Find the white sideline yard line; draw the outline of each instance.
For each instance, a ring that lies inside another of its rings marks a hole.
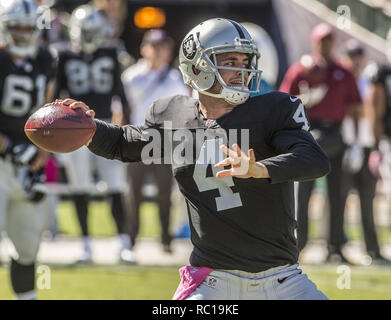
[[[187,265],[192,249],[192,245],[189,239],[174,239],[172,243],[173,253],[169,254],[164,253],[158,238],[140,238],[135,247],[135,253],[138,265],[151,266],[174,266]],[[81,257],[83,250],[83,244],[81,239],[77,237],[59,236],[52,240],[43,240],[38,255],[38,260],[40,264],[67,264],[71,265]],[[119,254],[120,244],[118,238],[114,237],[96,237],[91,239],[93,264],[106,265],[117,265],[119,262]],[[309,265],[324,266],[323,262],[327,253],[326,244],[324,241],[317,241],[315,240],[310,242],[306,248],[300,264],[304,266]],[[361,242],[350,241],[344,250],[347,257],[353,261],[359,262],[365,253],[365,248]],[[0,244],[0,261],[9,261],[11,255],[15,253],[14,248],[11,242],[8,238],[3,238]],[[391,260],[391,244],[386,244],[382,246],[382,251],[385,256]],[[335,268],[332,264],[329,268]],[[364,265],[363,268],[369,268]]]
[[[386,40],[374,33],[362,27],[358,24],[353,21],[350,21],[351,25],[349,29],[342,29],[338,27],[337,22],[341,16],[337,13],[327,7],[323,4],[315,0],[290,0],[301,7],[305,10],[310,12],[319,17],[326,22],[351,36],[356,38],[370,46],[375,49],[385,54],[386,48]]]
[[[44,183],[46,184],[41,184],[34,186],[34,190],[42,192],[49,195],[67,195],[72,194],[73,190],[72,188],[69,184],[61,183]],[[100,191],[99,188],[95,187],[90,188],[89,193],[89,194],[94,195],[102,195],[106,193],[106,190],[104,190]]]
[[[73,194],[77,190],[73,188],[70,184],[64,183],[56,183],[48,182],[50,183],[38,184],[34,186],[34,190],[37,191],[42,192],[48,195],[69,195]],[[107,185],[104,183],[102,184],[100,182],[92,184],[88,191],[89,195],[95,196],[98,195],[106,195],[108,192]],[[142,194],[148,197],[152,197],[157,195],[158,191],[157,187],[152,183],[147,183],[142,186]]]
[[[137,261],[137,265],[144,266],[180,266],[187,265],[192,248],[191,240],[185,239],[173,239],[172,244],[173,254],[164,253],[158,238],[139,238],[134,250]],[[61,236],[51,240],[44,240],[41,242],[40,249],[38,253],[38,259],[39,264],[63,264],[73,266],[76,261],[82,256],[83,250],[83,243],[80,238],[74,237]],[[119,265],[119,259],[120,241],[115,237],[96,237],[91,239],[92,257],[94,264],[101,265]],[[13,254],[15,254],[15,250],[11,242],[8,238],[3,238],[1,242],[0,261],[8,262]]]

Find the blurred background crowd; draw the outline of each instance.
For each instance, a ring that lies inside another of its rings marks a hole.
[[[300,97],[306,108],[313,135],[328,154],[332,165],[331,174],[319,181],[296,184],[298,245],[302,251],[301,260],[305,262],[307,249],[316,241],[321,241],[327,252],[321,260],[329,262],[390,265],[391,253],[386,248],[391,242],[391,36],[391,2],[384,0],[361,1],[355,0],[345,1],[344,5],[332,0],[211,0],[207,1],[143,0],[35,0],[37,4],[43,6],[47,26],[42,31],[41,45],[49,48],[55,58],[56,69],[54,98],[69,97],[82,100],[97,111],[97,117],[119,125],[141,123],[151,103],[158,98],[177,94],[194,95],[184,84],[177,68],[177,54],[181,39],[191,27],[209,18],[221,16],[243,23],[257,44],[261,55],[259,64],[263,72],[261,95],[273,90],[284,91]],[[96,210],[96,203],[106,203],[104,210],[112,214],[116,236],[120,244],[119,261],[132,264],[138,261],[133,249],[137,244],[143,212],[143,204],[150,203],[155,207],[161,252],[169,255],[173,253],[172,241],[189,238],[189,229],[183,200],[174,182],[169,165],[124,164],[101,161],[83,149],[70,155],[51,155],[46,165],[46,224],[42,234],[47,242],[66,235],[71,220],[77,221],[76,235],[82,238],[82,255],[74,262],[89,263],[94,261],[90,239],[97,234],[91,228],[88,213]],[[355,261],[344,253],[344,246],[355,239],[363,246],[363,255]],[[97,76],[96,89],[99,94],[83,91],[84,81],[89,81],[87,67]],[[106,92],[105,73],[109,73],[116,86]],[[5,244],[0,245],[0,260],[7,260]],[[78,57],[74,52],[83,52]]]

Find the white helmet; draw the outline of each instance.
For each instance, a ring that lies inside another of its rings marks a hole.
[[[70,37],[73,47],[86,53],[93,53],[102,45],[108,36],[107,22],[101,11],[90,5],[83,5],[76,8],[73,12],[70,21]]]
[[[38,16],[39,18],[38,8],[33,0],[12,0],[2,5],[0,16],[0,22],[1,40],[4,44],[7,51],[12,54],[21,57],[26,57],[35,56],[39,45],[39,41],[40,31],[37,26]]]
[[[251,93],[259,93],[260,83],[262,70],[258,70],[257,62],[260,55],[256,46],[250,35],[245,28],[238,23],[229,19],[219,18],[214,18],[201,23],[195,27],[187,34],[182,42],[179,54],[179,68],[183,76],[184,82],[200,93],[211,96],[223,99],[229,103],[235,105],[244,103],[249,97]],[[216,62],[216,55],[227,52],[239,52],[249,54],[250,62],[248,68],[242,68],[223,66],[218,66]],[[240,71],[242,75],[242,82],[241,86],[228,86],[222,78],[219,72],[220,69],[227,69]],[[221,93],[215,94],[206,91],[214,86],[217,80],[221,84],[222,88]],[[245,84],[245,73],[249,74],[248,79]],[[199,74],[194,72],[193,67],[199,70]]]

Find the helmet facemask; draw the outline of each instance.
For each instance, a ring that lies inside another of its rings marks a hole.
[[[212,72],[216,78],[212,88],[218,80],[222,88],[220,93],[212,93],[206,90],[200,90],[200,93],[218,98],[222,98],[229,103],[235,105],[243,103],[249,98],[250,94],[259,92],[259,88],[260,84],[262,71],[258,69],[258,62],[259,54],[255,47],[242,46],[238,47],[227,46],[223,47],[213,48],[206,50],[200,60],[200,63],[197,63],[196,68],[208,73]],[[228,52],[238,52],[247,54],[249,58],[249,62],[246,68],[227,66],[220,66],[217,62],[217,55]],[[220,73],[219,70],[231,70],[240,72],[241,76],[241,80],[239,84],[234,86],[226,83]],[[234,39],[239,43],[244,40],[238,39]],[[208,66],[205,69],[205,64]]]

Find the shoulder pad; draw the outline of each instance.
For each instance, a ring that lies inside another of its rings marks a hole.
[[[176,95],[160,99],[154,102],[150,112],[149,118],[152,119],[155,124],[160,126],[166,121],[170,121],[174,127],[180,128],[184,128],[189,121],[194,120],[196,115],[195,111],[195,107],[197,100],[187,96]]]
[[[264,100],[264,104],[266,101],[266,105],[270,105],[273,106],[280,103],[285,100],[286,101],[288,101],[289,96],[290,97],[294,98],[294,96],[290,94],[284,92],[278,91],[273,91],[260,95],[255,96],[250,99],[252,100],[256,103],[257,101]]]

